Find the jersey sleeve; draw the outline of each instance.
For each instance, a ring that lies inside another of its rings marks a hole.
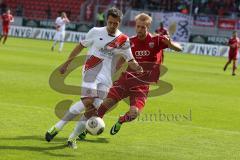
[[[167,47],[169,46],[162,41],[166,40],[168,39],[164,36],[159,35],[158,38],[158,43],[159,49],[164,49],[169,48]]]
[[[88,47],[92,45],[94,40],[94,35],[95,31],[94,30],[96,29],[93,28],[90,30],[89,31],[86,35],[85,39],[80,41],[80,42],[84,47]]]

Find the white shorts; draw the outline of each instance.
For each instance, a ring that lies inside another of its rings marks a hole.
[[[94,100],[93,104],[97,109],[100,106],[103,101],[104,97],[105,99],[107,95],[110,87],[110,85],[107,85],[105,84],[101,81],[97,79],[93,82],[88,82],[84,81],[84,78],[81,86],[81,98],[87,97],[91,97],[95,99]]]
[[[56,31],[58,32],[55,33],[54,40],[57,41],[64,42],[65,36],[65,32]]]

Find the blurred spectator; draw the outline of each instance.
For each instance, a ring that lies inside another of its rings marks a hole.
[[[16,10],[16,16],[22,16],[23,14],[23,8],[22,4],[18,4]]]
[[[51,8],[49,4],[48,3],[48,7],[46,11],[47,19],[51,19],[51,15],[52,11],[51,13]]]
[[[160,11],[169,12],[180,12],[185,14],[189,14],[191,10],[193,14],[206,14],[224,16],[229,16],[233,17],[240,16],[240,0],[132,0],[131,2],[131,6],[135,9],[144,9]]]
[[[103,11],[99,11],[97,14],[97,26],[102,27],[104,26],[104,19],[105,21],[104,12]]]
[[[236,17],[238,15],[239,9],[239,5],[240,1],[238,0],[194,0],[193,3],[194,3],[193,6],[196,6],[194,10],[194,14],[209,14],[214,15],[225,16],[229,16]],[[198,9],[197,13],[195,11],[196,7]]]

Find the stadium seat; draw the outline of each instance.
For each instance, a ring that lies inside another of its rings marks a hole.
[[[51,19],[55,19],[58,15],[59,17],[59,12],[64,11],[68,12],[69,11],[71,12],[71,16],[72,18],[79,17],[80,13],[80,9],[82,4],[84,1],[85,0],[71,0],[73,1],[65,0],[43,0],[39,1],[25,0],[24,1],[18,0],[4,0],[8,7],[10,7],[14,14],[15,11],[18,6],[18,5],[22,5],[24,16],[26,18],[33,19],[33,18],[38,20],[45,19],[47,16],[47,11],[49,8],[50,6],[51,12]],[[75,19],[71,19],[71,21],[76,21]],[[108,0],[104,0],[104,2],[106,1],[110,1]]]

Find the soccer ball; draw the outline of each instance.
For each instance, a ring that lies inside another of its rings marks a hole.
[[[104,120],[103,122],[102,118],[98,117],[91,117],[91,118],[87,120],[86,125],[86,129],[88,132],[89,133],[92,135],[99,135],[104,131],[105,125]]]

